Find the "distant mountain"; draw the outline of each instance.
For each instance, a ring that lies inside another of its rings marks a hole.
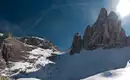
[[[121,20],[120,21],[117,15],[114,11],[112,11],[108,14],[107,10],[104,8],[103,7],[100,11],[98,18],[94,24],[92,25],[88,25],[84,33],[83,38],[81,41],[80,38],[77,38],[77,42],[75,39],[75,37],[74,37],[72,45],[72,49],[71,49],[73,53],[78,51],[75,50],[80,50],[80,46],[81,44],[82,48],[84,48],[88,50],[93,50],[100,47],[109,48],[122,47],[130,45],[130,40],[128,36],[127,38],[125,31],[122,27]]]

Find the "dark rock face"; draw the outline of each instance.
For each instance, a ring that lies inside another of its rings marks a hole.
[[[21,39],[21,41],[18,39],[14,38],[10,37],[12,38],[8,38],[4,39],[1,45],[0,54],[0,70],[3,69],[5,69],[7,66],[8,68],[12,67],[13,63],[12,65],[12,62],[20,62],[20,61],[33,63],[37,60],[33,59],[29,59],[29,55],[33,55],[30,53],[29,52],[40,47],[46,49],[56,50],[57,51],[56,47],[52,44],[50,43],[52,42],[43,42],[42,39],[38,38],[40,39],[34,38],[36,39],[32,39],[28,38],[30,39],[26,38],[28,39],[27,41],[25,37],[25,39]],[[48,58],[51,59],[55,58],[55,54],[54,56]],[[29,44],[31,45],[26,45]],[[24,42],[25,41],[27,42]]]
[[[121,24],[121,20],[119,20],[117,14],[113,11],[112,11],[108,14],[107,15],[107,10],[104,8],[103,7],[100,11],[98,18],[94,24],[92,26],[88,25],[84,33],[83,38],[83,45],[82,43],[83,48],[90,50],[91,50],[95,49],[99,47],[110,48],[119,47],[123,47],[130,44],[129,37],[127,39],[126,33],[125,35],[125,30],[123,29]],[[74,48],[70,49],[73,50],[73,49]],[[75,53],[75,50],[74,51]]]
[[[88,43],[90,42],[90,38],[92,35],[92,29],[90,25],[89,24],[84,33],[83,40],[83,45],[84,43],[83,47],[86,49],[88,49]]]
[[[107,10],[105,8],[101,8],[97,21],[95,23],[96,25],[94,26],[96,26],[103,24],[107,17]],[[99,25],[97,25],[97,24],[98,24]]]
[[[3,58],[1,52],[0,54],[0,71],[6,67],[6,63]]]
[[[85,42],[88,42],[88,47],[94,49],[98,47],[109,47],[109,48],[121,46],[126,44],[126,37],[127,37],[124,30],[121,25],[121,20],[118,20],[118,17],[116,13],[112,11],[113,12],[108,13],[110,14],[108,16],[107,13],[106,9],[102,8],[100,12],[99,16],[97,20],[93,26],[91,28],[93,32],[91,36],[90,35],[89,39],[83,41]],[[88,32],[89,33],[90,32],[88,31],[86,32],[85,30],[85,34],[86,33]],[[84,40],[86,38],[85,36]],[[88,35],[90,34],[87,34],[87,36]],[[86,50],[86,47],[85,48]]]
[[[128,36],[126,40],[126,43],[128,47],[130,44],[130,36]]]
[[[14,61],[28,60],[26,59],[27,53],[27,51],[29,51],[33,49],[34,48],[29,48],[29,47],[24,45],[22,42],[12,38],[13,39],[5,39],[3,43],[2,42],[1,51],[2,56],[6,63],[8,63],[8,61],[11,61],[16,62]]]
[[[81,36],[79,36],[79,33],[76,33],[74,36],[73,41],[70,52],[70,54],[76,53],[80,53],[80,51],[82,47],[82,43]]]

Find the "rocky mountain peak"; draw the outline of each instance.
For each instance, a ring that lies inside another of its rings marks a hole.
[[[107,17],[107,10],[105,8],[101,8],[98,18],[98,20],[105,20]]]
[[[82,43],[82,47],[86,49],[92,50],[97,48],[100,47],[109,48],[118,47],[122,47],[128,45],[126,44],[130,42],[129,40],[126,40],[130,38],[127,38],[125,31],[122,27],[121,22],[122,21],[118,19],[118,15],[113,11],[112,11],[108,14],[106,9],[105,8],[101,8],[98,18],[94,24],[92,26],[88,25],[84,33],[83,38],[81,41],[83,42],[79,42],[77,43]],[[75,47],[74,45],[73,47]]]
[[[108,19],[112,20],[116,20],[117,22],[118,18],[117,14],[113,11],[111,11],[108,16]]]
[[[13,74],[18,72],[19,73],[23,71],[24,72],[26,72],[27,68],[30,72],[30,70],[33,71],[35,67],[36,70],[40,68],[41,67],[39,66],[43,66],[43,62],[45,64],[44,60],[42,63],[42,61],[40,62],[41,58],[43,61],[43,59],[47,61],[48,59],[52,59],[55,55],[56,52],[60,52],[56,46],[51,42],[48,40],[42,38],[36,37],[22,37],[16,38],[18,37],[13,37],[10,35],[6,36],[2,35],[4,36],[0,37],[1,42],[0,47],[0,75],[4,74],[8,75]],[[21,65],[17,67],[13,67],[16,66],[19,65]],[[6,68],[10,69],[6,71]],[[21,67],[24,66],[26,67]],[[37,67],[38,65],[39,67]]]

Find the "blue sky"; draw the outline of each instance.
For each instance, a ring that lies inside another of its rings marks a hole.
[[[71,45],[72,39],[75,32],[79,32],[82,35],[84,31],[88,24],[93,24],[99,14],[100,8],[104,7],[107,8],[108,11],[115,10],[118,0],[2,0],[4,1],[0,1],[0,23],[1,31],[10,31],[15,35],[19,36],[28,35],[40,36],[48,39],[52,41],[59,47],[63,50],[69,48]],[[128,35],[130,34],[129,27],[129,22],[130,20],[128,16],[127,18],[123,19],[123,25]]]

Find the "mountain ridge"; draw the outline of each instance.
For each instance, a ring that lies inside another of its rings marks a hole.
[[[76,33],[73,39],[72,45],[70,53],[73,53],[78,51],[78,52],[82,49],[79,47],[81,47],[88,50],[92,50],[96,49],[100,47],[109,48],[113,48],[120,47],[129,46],[129,41],[130,43],[129,36],[126,36],[125,30],[122,27],[121,21],[118,16],[114,11],[112,11],[108,14],[107,10],[105,8],[101,8],[100,12],[97,19],[93,25],[92,26],[88,25],[85,30],[84,33],[83,38],[84,39],[80,40],[81,39],[79,35],[79,34]],[[76,39],[78,40],[75,40]]]
[[[9,34],[8,36],[4,36],[4,35],[0,37],[1,41],[0,54],[0,75],[8,76],[10,77],[15,74],[15,75],[20,73],[24,73],[33,72],[38,70],[45,66],[46,64],[53,63],[52,61],[51,63],[51,59],[54,59],[56,54],[60,53],[60,51],[53,43],[48,40],[38,37],[31,36],[25,37],[16,37],[12,36]]]

